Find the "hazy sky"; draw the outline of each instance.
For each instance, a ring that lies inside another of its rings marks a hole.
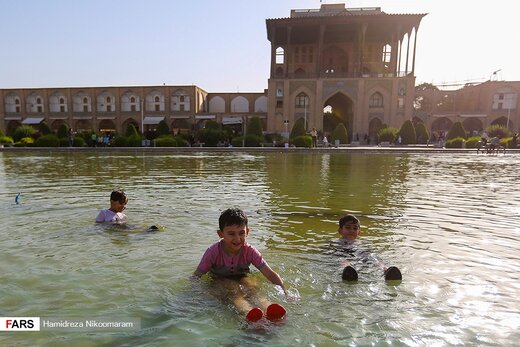
[[[267,39],[265,18],[289,17],[291,8],[319,8],[320,0],[56,0],[0,0],[0,88],[144,85],[196,85],[210,92],[262,91],[266,88],[270,61],[270,45]],[[515,0],[478,1],[474,0],[354,0],[346,2],[348,7],[378,6],[388,13],[429,13],[422,20],[418,33],[416,64],[417,83],[426,82],[437,84],[488,80],[494,71],[502,70],[495,75],[504,80],[520,80],[520,48],[519,44],[520,2]],[[324,4],[342,1],[323,0]]]

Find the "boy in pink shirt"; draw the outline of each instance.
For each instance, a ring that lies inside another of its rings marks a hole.
[[[247,276],[251,263],[272,283],[280,286],[287,296],[282,278],[268,266],[258,249],[245,242],[250,230],[247,225],[249,220],[243,211],[237,208],[224,210],[219,219],[219,228],[217,233],[221,239],[207,249],[193,275],[199,277],[209,272],[218,278],[228,291],[228,295],[239,312],[243,313],[249,321],[257,321],[262,318],[264,314],[261,308],[255,307],[248,301],[242,287],[254,291],[255,287],[254,282]],[[258,297],[259,304],[265,309],[266,317],[271,320],[278,320],[283,318],[287,311],[279,304],[270,304],[265,297]]]

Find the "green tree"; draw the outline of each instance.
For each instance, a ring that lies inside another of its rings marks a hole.
[[[127,127],[127,129],[125,135],[128,137],[133,136],[137,136],[139,135],[137,130],[134,124],[132,123],[130,123]]]
[[[170,129],[167,124],[166,121],[162,120],[161,120],[158,125],[157,130],[157,134],[160,138],[161,135],[171,135]]]
[[[391,127],[384,127],[386,128],[381,128],[378,133],[378,138],[380,142],[384,142],[395,143],[399,130],[395,128]]]
[[[220,129],[210,128],[203,128],[205,129],[200,129],[198,132],[198,137],[199,141],[203,143],[207,147],[215,147],[217,146],[219,141],[223,141],[225,138],[224,132]]]
[[[58,127],[57,136],[59,138],[67,138],[67,135],[69,127],[68,124],[64,123],[63,123]]]
[[[447,141],[448,140],[453,139],[460,137],[464,139],[468,138],[467,137],[467,134],[461,122],[455,122],[449,130],[446,136]]]
[[[51,130],[48,125],[46,121],[42,121],[38,126],[38,131],[43,135],[47,135],[52,133]]]
[[[22,138],[31,137],[36,131],[32,126],[26,125],[21,125],[16,128],[13,132],[12,137],[15,142],[19,142]]]
[[[399,132],[399,134],[401,137],[401,144],[407,145],[410,144],[415,144],[416,142],[416,133],[415,129],[411,120],[406,120],[403,124]]]
[[[420,123],[415,124],[415,128],[417,143],[420,144],[424,144],[428,143],[429,138],[429,134],[423,122],[418,122]]]
[[[40,137],[36,140],[35,145],[37,147],[59,147],[60,145],[60,141],[58,137],[56,135],[52,134],[48,134]]]
[[[292,144],[296,147],[305,147],[310,148],[312,145],[312,137],[309,135],[300,135],[302,136],[298,136],[291,139],[291,144]]]
[[[173,136],[169,135],[162,135],[155,139],[155,146],[158,147],[177,147],[177,142]]]
[[[415,85],[415,90],[416,92],[420,91],[424,91],[431,90],[437,91],[440,89],[434,85],[430,83],[423,83],[416,86]]]
[[[290,134],[290,137],[291,139],[295,137],[305,135],[307,134],[305,130],[304,124],[304,120],[303,118],[299,118],[294,124]]]
[[[247,135],[255,135],[262,138],[264,137],[262,129],[262,125],[261,120],[259,117],[254,117],[250,119],[249,120],[247,124]]]
[[[332,134],[332,139],[334,143],[337,140],[339,140],[340,144],[346,144],[349,142],[347,130],[344,124],[343,123],[339,123],[335,128]]]
[[[490,138],[493,137],[497,136],[500,138],[505,138],[510,136],[510,131],[506,127],[496,124],[495,125],[491,125],[485,128],[486,133],[487,133]]]
[[[220,124],[218,122],[211,120],[207,120],[204,127],[206,129],[213,129],[220,130],[221,128]]]

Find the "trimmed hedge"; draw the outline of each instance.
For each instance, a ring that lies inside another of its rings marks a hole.
[[[155,142],[155,146],[158,147],[177,147],[177,141],[172,136],[168,135],[162,135],[160,136],[154,140]]]
[[[174,138],[176,141],[178,147],[190,147],[190,143],[184,138],[178,135],[176,136],[174,136]]]
[[[427,144],[429,139],[429,134],[424,123],[420,122],[416,124],[415,123],[416,140],[418,144]]]
[[[142,139],[140,135],[139,134],[135,134],[127,137],[128,144],[126,144],[130,147],[141,147],[142,145]]]
[[[83,137],[84,136],[79,135],[75,135],[73,141],[73,146],[76,147],[84,147],[85,145],[85,141]]]
[[[13,132],[11,137],[13,138],[14,142],[19,142],[23,138],[30,137],[34,134],[36,133],[36,128],[35,130],[32,126],[26,125],[21,125],[16,128]]]
[[[450,139],[446,141],[445,146],[447,148],[464,148],[465,146],[465,139],[462,137],[458,137],[456,138]]]
[[[471,137],[466,140],[465,145],[466,148],[476,148],[476,146],[477,142],[481,141],[481,137],[479,136],[473,136],[475,137]]]
[[[4,134],[0,134],[0,143],[3,144],[13,144],[14,142],[14,141],[11,137],[3,135]]]
[[[335,128],[332,134],[332,141],[334,144],[336,140],[339,140],[340,144],[346,144],[349,142],[347,130],[344,124],[343,123],[339,123]]]
[[[255,135],[258,137],[262,138],[262,143],[264,137],[262,129],[262,125],[261,121],[259,117],[254,117],[249,120],[249,121],[247,125],[247,131],[246,135]]]
[[[447,134],[446,137],[447,140],[454,139],[460,137],[464,139],[468,138],[467,137],[467,134],[461,122],[455,122],[450,129]]]
[[[378,138],[380,142],[388,142],[393,144],[396,140],[398,135],[399,130],[395,128],[391,127],[384,127],[379,130],[378,134]]]
[[[52,132],[48,125],[46,121],[42,121],[38,126],[38,131],[43,135],[51,134]]]
[[[410,144],[416,144],[416,133],[415,129],[411,120],[406,120],[403,124],[399,132],[399,134],[401,137],[401,144],[407,145]]]
[[[161,120],[158,125],[157,128],[157,133],[158,137],[161,137],[163,135],[171,135],[171,133],[170,129],[167,124],[166,122],[167,121]]]
[[[260,147],[263,142],[263,136],[261,137],[253,134],[249,134],[244,137],[242,136],[236,137],[232,139],[231,143],[233,147],[241,147],[242,145],[242,141],[244,138],[244,143],[245,147]]]
[[[127,147],[128,145],[128,138],[125,136],[121,135],[117,135],[113,140],[112,142],[115,147]]]
[[[500,125],[491,125],[485,128],[485,130],[489,137],[490,138],[497,136],[500,138],[505,138],[510,136],[510,131],[506,128]]]
[[[310,148],[312,145],[312,137],[309,135],[301,135],[303,136],[298,136],[291,139],[291,144],[295,146],[296,147],[305,147]]]
[[[307,133],[305,129],[305,124],[304,118],[299,118],[294,124],[292,129],[290,133],[290,139],[300,136],[308,134]]]
[[[127,129],[125,135],[127,137],[134,136],[138,135],[138,132],[134,124],[132,123],[130,123],[127,127]]]
[[[30,147],[34,145],[34,139],[31,137],[25,137],[21,139],[19,140],[21,141],[15,142],[14,146],[17,147]]]
[[[205,148],[206,147],[216,147],[221,140],[222,142],[225,138],[224,133],[221,129],[217,128],[208,127],[198,131],[198,137],[200,142],[204,143]],[[206,122],[209,123],[211,122]]]
[[[63,123],[58,127],[57,136],[59,138],[67,138],[68,134],[68,130],[69,128],[68,124],[64,123]]]
[[[60,140],[56,135],[52,134],[48,134],[40,137],[36,140],[35,145],[37,147],[59,147],[60,145]]]

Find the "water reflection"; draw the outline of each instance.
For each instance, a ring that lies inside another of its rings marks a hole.
[[[0,283],[4,311],[10,315],[140,317],[143,328],[135,334],[60,334],[63,344],[148,345],[169,346],[173,340],[183,345],[386,345],[513,345],[519,336],[520,249],[520,194],[517,190],[519,158],[514,155],[491,157],[466,154],[420,155],[285,153],[252,154],[224,153],[117,155],[109,152],[31,154],[2,152],[0,156],[0,217],[3,232]],[[250,215],[250,242],[259,248],[271,265],[302,300],[290,303],[259,276],[262,290],[275,301],[283,302],[290,314],[286,325],[263,331],[252,331],[231,308],[209,297],[204,283],[195,288],[188,280],[206,247],[215,240],[219,211],[233,205],[241,206]],[[376,266],[360,266],[358,284],[351,285],[341,282],[341,256],[333,256],[324,251],[330,240],[337,237],[337,220],[346,212],[356,213],[362,222],[362,242],[388,263],[399,266],[404,275],[400,286],[387,286]],[[132,229],[121,232],[92,223],[99,209],[107,207],[110,190],[121,187],[130,195],[127,213]],[[55,333],[41,332],[34,336],[0,335],[0,342],[47,344],[56,339]],[[161,232],[145,233],[147,226],[161,224]],[[22,204],[14,204],[16,193],[22,192]]]

